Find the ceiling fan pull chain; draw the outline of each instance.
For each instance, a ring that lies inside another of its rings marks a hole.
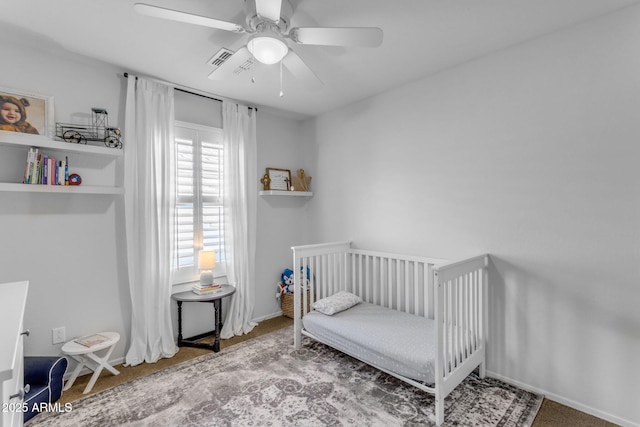
[[[281,60],[279,64],[280,70],[280,92],[279,96],[282,98],[284,96],[283,87],[283,65]]]
[[[255,62],[254,64],[252,60],[251,71],[251,82],[255,84],[255,77],[254,73],[255,69]]]

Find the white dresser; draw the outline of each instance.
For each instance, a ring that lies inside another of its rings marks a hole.
[[[23,415],[22,406],[24,393],[23,386],[23,336],[28,335],[23,326],[23,321],[28,289],[28,281],[5,283],[0,284],[0,400],[1,404],[0,411],[0,427],[23,426]]]

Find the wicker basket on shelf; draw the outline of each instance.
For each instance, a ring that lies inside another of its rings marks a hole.
[[[285,293],[281,295],[281,305],[282,311],[284,316],[290,318],[294,318],[294,293]],[[307,301],[309,301],[309,292],[307,289]],[[310,304],[308,304],[307,308],[307,312],[309,312]],[[301,314],[303,309],[301,306]]]

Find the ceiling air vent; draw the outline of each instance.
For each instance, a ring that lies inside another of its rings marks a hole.
[[[234,52],[225,48],[221,48],[212,58],[207,61],[208,64],[213,67],[217,68],[221,65],[234,54]]]

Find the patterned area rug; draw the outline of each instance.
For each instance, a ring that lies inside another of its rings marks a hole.
[[[70,412],[43,412],[27,423],[27,427],[150,426],[435,426],[434,401],[432,396],[337,351],[306,338],[300,351],[294,351],[292,326],[278,331],[226,348],[222,352],[209,354],[75,401]],[[530,426],[542,402],[542,397],[489,378],[481,380],[473,373],[445,399],[445,426]]]

